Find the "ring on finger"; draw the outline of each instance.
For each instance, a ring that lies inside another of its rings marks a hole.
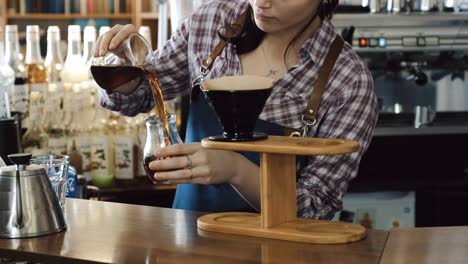
[[[192,168],[192,162],[188,155],[186,155],[187,161],[187,163],[186,168],[191,170]]]

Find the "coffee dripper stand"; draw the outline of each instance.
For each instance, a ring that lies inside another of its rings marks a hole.
[[[329,244],[347,243],[363,239],[366,235],[366,229],[360,225],[349,223],[296,218],[296,155],[333,155],[353,153],[359,149],[359,144],[355,141],[336,139],[312,138],[277,136],[270,136],[265,140],[246,142],[227,142],[213,141],[207,138],[202,140],[202,146],[209,149],[214,149],[238,151],[247,151],[260,153],[260,163],[261,177],[260,181],[261,197],[261,214],[237,212],[214,213],[198,217],[198,227],[202,230],[234,234],[310,243]]]
[[[296,155],[336,155],[353,153],[359,150],[359,143],[355,141],[339,139],[278,136],[268,136],[267,139],[249,139],[250,141],[237,140],[233,141],[220,141],[213,137],[204,138],[201,143],[202,147],[209,149],[255,152],[260,153],[260,168],[261,172],[260,183],[261,213],[234,212],[212,213],[199,217],[197,221],[198,228],[208,231],[275,239],[309,243],[328,244],[335,244],[352,242],[360,240],[366,237],[366,229],[361,225],[349,223],[297,218],[296,191]],[[218,115],[216,105],[211,101],[210,105],[219,118],[227,115]],[[208,101],[219,100],[211,96],[207,96]],[[227,119],[218,121],[226,127]],[[253,120],[258,119],[259,111]],[[238,104],[240,108],[244,104]]]

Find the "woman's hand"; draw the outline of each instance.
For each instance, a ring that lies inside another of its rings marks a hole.
[[[98,38],[95,45],[94,52],[94,57],[105,56],[108,52],[113,50],[116,48],[133,33],[138,33],[137,29],[132,24],[122,25],[116,24],[118,25],[113,26],[110,30]]]
[[[154,176],[157,181],[167,181],[172,184],[186,183],[201,184],[217,184],[227,182],[231,182],[238,173],[237,170],[242,167],[241,162],[250,162],[239,154],[231,151],[215,150],[203,148],[200,143],[193,143],[189,144],[177,144],[156,150],[154,154],[158,160],[154,161],[149,164],[150,169],[156,171]]]

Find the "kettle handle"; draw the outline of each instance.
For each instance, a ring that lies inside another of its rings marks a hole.
[[[22,203],[20,173],[20,166],[29,164],[32,154],[26,153],[21,153],[17,154],[12,154],[8,155],[8,157],[12,163],[16,164],[16,197],[18,201],[17,204],[17,215],[16,228],[21,229],[24,225],[23,212]]]

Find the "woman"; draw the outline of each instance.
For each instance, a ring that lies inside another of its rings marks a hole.
[[[173,158],[150,162],[150,168],[156,171],[154,178],[179,184],[174,202],[174,208],[204,211],[245,211],[260,210],[259,175],[258,156],[228,151],[203,149],[198,142],[203,138],[221,133],[221,128],[205,100],[190,83],[198,77],[203,62],[222,39],[228,38],[228,43],[214,61],[204,79],[210,79],[233,75],[254,75],[267,76],[274,79],[273,90],[254,130],[271,134],[281,134],[284,128],[300,129],[304,127],[302,119],[314,89],[322,81],[324,90],[314,124],[307,127],[306,136],[314,137],[351,139],[360,142],[360,152],[348,155],[306,157],[297,169],[297,194],[298,216],[319,219],[331,219],[342,206],[341,199],[351,181],[356,175],[360,159],[370,142],[377,117],[377,107],[372,78],[367,68],[348,44],[335,48],[335,43],[343,44],[329,20],[338,0],[238,0],[217,0],[201,7],[181,26],[164,47],[154,52],[152,60],[165,97],[169,99],[192,92],[192,99],[186,137],[186,144],[173,145],[156,151],[156,157],[175,157]],[[129,95],[100,92],[101,104],[108,109],[127,115],[133,115],[150,110],[154,105],[148,85],[143,83]],[[130,25],[123,26],[117,25],[97,40],[95,56],[103,56],[110,50],[114,49],[136,29]],[[328,76],[323,77],[320,72],[332,51],[336,51],[336,62],[331,64]],[[233,23],[242,30],[233,37],[236,28]]]

